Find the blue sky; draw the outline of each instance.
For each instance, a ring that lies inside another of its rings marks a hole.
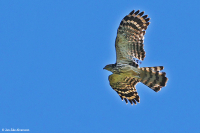
[[[124,1],[105,0],[97,1],[88,0],[84,1],[40,1],[15,0],[11,1],[0,1],[0,108],[0,130],[13,128],[28,129],[32,132],[44,132],[89,133],[119,133],[124,132],[157,133],[177,133],[200,132],[200,109],[199,102],[200,98],[199,74],[199,58],[200,48],[199,37],[200,27],[199,20],[200,8],[199,10],[200,1],[195,0],[191,1],[181,1],[177,0],[165,1],[156,0],[146,1],[143,0],[137,1],[130,0]],[[115,63],[115,50],[114,45],[117,29],[122,18],[134,9],[144,11],[151,18],[144,42],[144,48],[146,52],[146,57],[140,67],[159,66],[163,65],[169,79],[166,87],[162,88],[160,92],[156,93],[141,83],[137,84],[137,89],[140,96],[140,103],[132,106],[122,101],[115,91],[109,86],[108,77],[111,73],[102,69],[105,65]]]

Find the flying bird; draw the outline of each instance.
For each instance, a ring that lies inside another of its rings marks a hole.
[[[113,73],[108,78],[110,85],[118,94],[122,100],[123,101],[124,99],[126,103],[130,102],[132,105],[140,102],[140,98],[137,92],[136,87],[137,82],[141,82],[156,92],[160,91],[162,87],[165,87],[168,79],[165,72],[159,72],[165,68],[163,66],[149,67],[139,67],[138,62],[139,60],[143,61],[145,57],[144,44],[144,37],[147,28],[150,23],[149,20],[148,15],[144,15],[144,10],[143,12],[133,10],[131,13],[124,17],[119,26],[117,32],[117,36],[115,41],[116,57],[116,63],[107,65],[103,68]]]

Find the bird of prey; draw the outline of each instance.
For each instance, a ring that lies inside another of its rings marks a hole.
[[[113,73],[108,78],[111,87],[117,92],[121,99],[128,103],[128,100],[133,106],[133,103],[136,104],[136,102],[140,103],[140,99],[135,86],[139,82],[141,82],[156,92],[160,91],[162,87],[166,86],[167,81],[168,79],[165,72],[159,72],[165,68],[163,66],[149,67],[139,67],[138,62],[138,61],[143,60],[144,60],[145,56],[145,52],[143,47],[144,37],[147,28],[150,23],[149,20],[148,15],[144,15],[144,10],[143,12],[133,10],[131,13],[124,17],[119,26],[117,32],[117,36],[115,41],[116,55],[116,63],[107,65],[103,68]]]

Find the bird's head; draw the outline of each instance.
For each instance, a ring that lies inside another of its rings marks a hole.
[[[112,70],[115,66],[115,64],[110,64],[106,65],[103,69],[105,69],[112,72]]]

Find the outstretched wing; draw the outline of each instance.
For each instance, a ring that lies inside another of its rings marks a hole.
[[[140,99],[136,90],[135,85],[139,82],[133,78],[129,77],[124,76],[126,75],[120,74],[122,75],[117,74],[113,74],[109,76],[109,79],[110,85],[119,95],[122,100],[124,99],[127,104],[128,102],[128,101],[132,104],[136,104],[136,100],[138,103]]]
[[[127,63],[133,62],[133,58],[136,58],[140,60],[144,60],[145,54],[144,47],[143,49],[144,43],[143,45],[144,39],[145,31],[150,23],[151,22],[147,22],[151,19],[146,17],[148,17],[148,15],[143,15],[145,11],[141,12],[139,10],[135,12],[134,9],[130,14],[124,17],[119,26],[116,39],[115,44],[117,59],[117,63],[124,63],[129,64]]]

